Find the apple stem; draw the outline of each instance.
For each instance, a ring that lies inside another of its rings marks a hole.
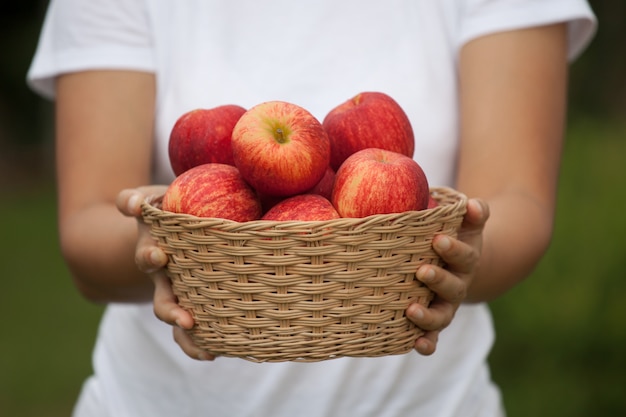
[[[279,143],[285,143],[285,138],[283,130],[280,128],[276,128],[276,138]]]

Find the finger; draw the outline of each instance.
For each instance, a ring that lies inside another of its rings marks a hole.
[[[173,332],[174,339],[184,352],[186,354],[193,359],[205,361],[211,361],[215,359],[215,355],[212,354],[196,346],[192,339],[186,331],[180,328],[174,327]]]
[[[426,356],[432,355],[435,351],[438,340],[439,331],[428,331],[418,338],[415,343],[415,350],[420,354]]]
[[[126,216],[133,217],[139,217],[141,214],[141,204],[144,198],[144,194],[137,189],[124,189],[117,194],[116,201],[116,206],[119,211]]]
[[[119,192],[116,198],[116,205],[119,211],[123,213],[124,215],[132,217],[137,217],[141,216],[141,205],[146,197],[154,195],[162,195],[168,187],[165,185],[151,185],[149,186],[144,186],[131,189],[125,189]]]
[[[487,221],[490,215],[489,205],[485,201],[481,199],[474,198],[468,200],[466,208],[466,212],[463,221],[463,228],[468,229],[482,229]]]
[[[421,329],[428,331],[442,330],[448,326],[452,321],[456,310],[454,305],[446,301],[436,298],[431,303],[429,307],[424,306],[416,303],[412,304],[407,308],[406,313],[407,318],[412,321],[415,325]]]
[[[139,269],[140,270],[146,273],[152,273],[164,267],[168,263],[168,258],[165,252],[159,248],[149,232],[149,226],[138,222],[139,231],[138,236],[138,240],[135,253],[135,262]]]
[[[456,272],[467,273],[471,272],[475,267],[478,261],[479,253],[475,246],[457,239],[444,235],[438,235],[433,238],[433,247],[435,251],[447,265],[448,269]]]
[[[422,265],[417,271],[416,275],[417,279],[423,283],[437,295],[437,297],[455,305],[458,305],[465,300],[467,293],[467,283],[446,269],[433,265]]]
[[[151,275],[155,286],[153,303],[154,313],[159,319],[171,325],[186,329],[191,329],[194,324],[193,317],[185,310],[179,306],[177,298],[173,292],[170,280],[162,270]]]

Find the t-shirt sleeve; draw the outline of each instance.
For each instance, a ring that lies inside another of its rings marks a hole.
[[[564,22],[568,23],[569,45],[569,59],[573,60],[581,54],[594,36],[597,25],[597,20],[591,8],[586,0],[465,0],[462,21],[457,39],[459,48],[464,44],[475,38],[497,32],[550,24]]]
[[[149,28],[149,18],[143,0],[51,0],[43,24],[38,45],[27,75],[27,83],[36,92],[47,98],[53,98],[55,93],[54,78],[60,74],[85,70],[108,69],[124,69],[153,72],[155,67],[153,44]]]

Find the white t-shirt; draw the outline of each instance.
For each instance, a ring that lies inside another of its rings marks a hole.
[[[425,170],[431,185],[453,185],[458,131],[456,64],[458,49],[471,39],[494,32],[564,21],[569,21],[570,58],[574,58],[585,48],[595,29],[595,18],[585,0],[268,0],[52,0],[28,78],[31,87],[45,96],[54,97],[54,77],[61,73],[93,69],[132,69],[157,73],[155,183],[168,183],[173,177],[167,156],[167,142],[172,125],[181,114],[194,108],[233,104],[249,107],[267,100],[286,100],[305,107],[321,120],[331,108],[361,91],[384,91],[396,99],[409,115],[416,135],[415,158]],[[502,415],[499,391],[491,382],[486,361],[494,339],[491,316],[485,304],[461,306],[452,324],[441,333],[436,354],[426,358],[415,353],[379,358],[345,358],[313,363],[254,363],[239,359],[219,358],[213,362],[198,362],[186,357],[172,339],[171,328],[154,317],[151,305],[110,304],[103,317],[94,354],[94,375],[85,385],[75,416],[149,417],[168,416],[377,416],[489,417]]]

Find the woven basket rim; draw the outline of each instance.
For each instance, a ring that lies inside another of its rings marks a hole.
[[[466,195],[450,187],[430,187],[430,194],[435,198],[440,195],[452,199],[449,203],[418,211],[408,211],[395,213],[377,214],[359,218],[345,217],[328,220],[306,221],[290,220],[286,221],[274,220],[264,220],[260,219],[244,222],[240,222],[228,219],[208,217],[199,217],[189,214],[172,212],[164,210],[160,207],[163,195],[147,195],[142,204],[142,209],[149,212],[158,213],[161,218],[166,218],[183,223],[193,223],[200,227],[205,223],[213,224],[217,223],[235,228],[245,226],[253,229],[257,227],[268,228],[275,228],[288,227],[295,224],[302,226],[310,225],[317,227],[333,227],[336,223],[345,226],[357,226],[361,224],[366,224],[371,221],[393,221],[405,216],[414,217],[418,215],[428,216],[441,211],[456,211],[465,209],[468,199]]]
[[[255,362],[311,362],[344,357],[371,357],[402,354],[412,351],[416,338],[424,333],[405,316],[405,309],[412,301],[428,306],[434,293],[415,278],[415,270],[424,263],[441,265],[441,260],[432,248],[432,237],[436,232],[456,236],[466,210],[467,196],[453,189],[445,187],[431,187],[430,192],[439,205],[431,209],[320,221],[288,221],[258,220],[243,222],[168,212],[160,209],[161,196],[148,196],[142,204],[144,222],[151,224],[151,232],[170,258],[166,271],[179,304],[193,315],[196,326],[187,332],[198,347],[220,356],[235,357]]]

